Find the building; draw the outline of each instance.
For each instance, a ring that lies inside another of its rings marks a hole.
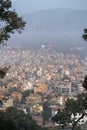
[[[38,83],[34,88],[34,93],[39,93],[43,94],[48,92],[48,86],[49,85],[45,84]]]

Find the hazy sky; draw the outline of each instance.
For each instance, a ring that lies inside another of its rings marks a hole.
[[[55,8],[67,8],[82,9],[87,9],[87,0],[12,0],[13,2],[13,7],[21,13],[33,12],[34,11],[46,9]]]

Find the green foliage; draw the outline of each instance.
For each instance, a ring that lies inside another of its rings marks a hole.
[[[87,92],[87,75],[86,75],[82,84],[82,85],[86,90]]]
[[[62,127],[64,127],[71,123],[73,124],[75,119],[75,117],[78,111],[79,106],[78,106],[77,102],[73,99],[68,99],[65,105],[65,107],[61,112],[60,108],[57,113],[57,115],[54,115],[56,116],[52,119]],[[72,116],[73,114],[73,118],[71,118]]]
[[[5,41],[6,41],[10,38],[11,34],[15,33],[16,30],[19,34],[21,31],[22,30],[23,30],[25,26],[25,23],[22,18],[23,17],[19,17],[16,11],[12,9],[12,4],[10,0],[0,0],[0,44],[1,44]]]
[[[78,94],[77,97],[77,102],[80,108],[78,109],[82,109],[81,110],[83,113],[87,108],[87,93],[80,93],[82,94]]]
[[[84,35],[83,33],[82,37],[86,42],[87,40],[87,29],[84,29]]]
[[[84,122],[86,123],[81,126],[81,130],[87,130],[87,122]]]
[[[52,118],[54,122],[58,123],[61,127],[64,127],[70,124],[72,125],[72,130],[76,127],[77,124],[79,124],[80,120],[84,118],[84,116],[85,116],[87,115],[86,111],[87,111],[87,75],[86,75],[82,84],[82,85],[86,90],[86,92],[84,93],[78,94],[77,97],[76,101],[75,99],[68,99],[65,104],[65,108],[61,111],[62,110],[58,110],[57,114]],[[78,112],[79,116],[77,119],[76,117]],[[87,33],[87,29],[83,31],[85,31],[85,33]]]
[[[68,113],[73,114],[75,116],[78,111],[79,107],[77,101],[73,99],[68,99],[66,103],[65,104],[65,109],[66,109]]]
[[[25,114],[23,111],[19,110],[18,110],[15,108],[11,108],[13,107],[9,108],[4,112],[0,112],[0,130],[3,130],[1,129],[6,130],[12,130],[10,129],[15,130],[20,130],[20,128],[26,130],[32,130],[30,129],[34,130],[39,129],[39,127],[36,123],[36,121],[32,119],[32,118],[29,114]]]
[[[2,80],[5,76],[10,67],[11,66],[2,68],[0,66],[0,78],[2,78]]]
[[[65,108],[61,111],[62,110],[58,110],[57,114],[53,117],[53,121],[57,123],[62,127],[64,127],[70,124],[72,125],[72,130],[73,130],[82,118],[86,115],[87,103],[87,97],[86,93],[81,93],[83,94],[79,94],[77,97],[77,100],[72,99],[68,99],[66,103],[65,104]],[[80,118],[79,116],[76,120],[77,112],[80,116]]]
[[[58,111],[56,115],[51,119],[58,124],[60,125],[58,126],[61,126],[63,128],[68,125],[70,117],[70,113],[69,115],[65,109],[62,110],[62,112],[59,108]]]

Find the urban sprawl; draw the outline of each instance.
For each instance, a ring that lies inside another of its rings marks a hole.
[[[1,80],[0,85],[0,109],[5,109],[10,106],[13,106],[31,113],[32,115],[37,116],[41,116],[41,114],[43,110],[42,103],[46,101],[50,103],[50,107],[54,113],[56,112],[58,108],[63,108],[67,98],[72,98],[76,99],[77,94],[83,92],[84,90],[82,86],[82,83],[84,79],[84,77],[87,73],[87,57],[82,58],[74,54],[67,54],[65,55],[54,50],[53,50],[51,46],[47,46],[43,45],[37,50],[28,49],[26,50],[21,50],[18,46],[16,50],[12,50],[11,47],[6,47],[9,49],[4,50],[0,49],[0,67],[6,67],[10,66],[10,67],[4,79],[0,79]]]

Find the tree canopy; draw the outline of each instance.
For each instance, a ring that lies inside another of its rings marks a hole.
[[[84,29],[84,35],[83,33],[82,37],[86,42],[87,40],[87,29]]]
[[[0,130],[22,130],[20,129],[27,130],[40,130],[40,128],[36,123],[36,121],[29,115],[31,114],[26,114],[21,110],[17,110],[16,108],[10,107],[12,108],[7,108],[6,111],[0,111]]]
[[[85,89],[87,92],[87,75],[86,75],[82,84],[82,85]]]
[[[76,125],[80,123],[80,120],[84,118],[86,115],[87,117],[87,77],[86,75],[82,84],[82,85],[86,90],[85,92],[77,95],[77,99],[72,99],[72,98],[67,100],[65,104],[65,106],[63,110],[61,111],[62,110],[58,110],[57,114],[52,118],[54,122],[57,122],[55,123],[59,124],[59,126],[63,127],[63,128],[67,126],[67,125],[71,125],[72,126],[72,130],[76,127]],[[78,118],[77,116],[78,114]]]
[[[11,0],[0,0],[0,44],[4,43],[6,41],[10,38],[11,34],[15,33],[16,30],[18,33],[22,33],[21,32],[24,28],[26,23],[23,21],[23,18],[18,16],[17,12],[13,9],[12,8],[12,4]]]

